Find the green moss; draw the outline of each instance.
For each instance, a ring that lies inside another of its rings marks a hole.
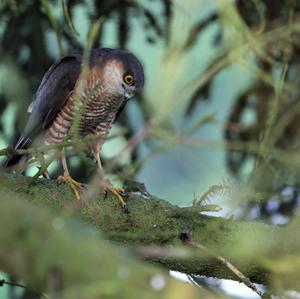
[[[47,206],[63,215],[75,215],[87,223],[91,224],[104,234],[105,238],[131,246],[146,246],[151,245],[172,247],[177,246],[192,249],[183,244],[180,237],[183,232],[188,233],[194,242],[204,245],[212,252],[226,257],[240,268],[248,277],[255,277],[255,282],[263,282],[266,278],[266,271],[261,271],[262,267],[257,260],[257,256],[267,256],[274,245],[270,240],[276,240],[277,232],[265,225],[253,222],[238,222],[221,218],[205,216],[198,213],[187,211],[155,197],[145,198],[134,193],[126,200],[129,214],[122,209],[113,195],[109,194],[106,199],[96,194],[87,202],[79,204],[75,200],[70,188],[64,184],[59,184],[55,181],[40,179],[33,182],[28,177],[2,176],[0,181],[1,191],[0,197],[6,194],[18,196],[38,206]],[[209,263],[203,252],[191,250],[189,259],[174,259],[168,257],[156,258],[150,257],[151,262],[163,264],[172,269],[189,273],[220,277],[221,278],[232,278],[232,274],[222,265],[210,259]]]

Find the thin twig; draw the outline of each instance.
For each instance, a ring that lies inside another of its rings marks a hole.
[[[61,0],[62,7],[64,14],[65,19],[69,28],[71,33],[74,37],[79,36],[79,34],[74,25],[69,13],[68,8],[68,7],[65,0]]]
[[[203,245],[199,243],[197,243],[190,239],[189,238],[186,242],[194,247],[199,249],[209,256],[213,257],[219,261],[227,268],[239,278],[246,286],[250,288],[262,298],[263,298],[264,294],[264,293],[257,288],[254,283],[252,283],[250,279],[247,277],[232,264],[227,259],[220,255],[213,255],[209,249]]]
[[[53,14],[49,4],[48,0],[40,0],[43,8],[44,8],[45,12],[47,15],[51,25],[56,35],[57,42],[59,50],[60,56],[63,56],[64,54],[64,50],[62,40],[62,36],[61,31],[59,27],[59,25],[54,15]]]
[[[0,286],[1,288],[4,284],[12,286],[20,287],[26,289],[26,286],[25,286],[21,284],[9,281],[4,280],[6,279],[1,279],[0,282]]]
[[[22,288],[26,290],[30,290],[32,292],[36,294],[42,298],[46,298],[47,297],[43,294],[39,292],[28,289],[26,286],[19,283],[14,282],[10,281],[6,281],[5,279],[1,279],[0,282],[0,287],[1,287],[5,284],[10,286]]]
[[[20,149],[16,150],[11,147],[7,147],[2,149],[0,149],[0,156],[5,156],[26,155],[35,155],[41,153],[46,153],[52,150],[65,148],[73,146],[76,144],[76,146],[81,145],[85,145],[89,142],[95,141],[102,137],[101,136],[95,135],[89,135],[85,137],[80,139],[76,139],[66,140],[59,143],[39,146],[37,147],[33,147],[26,149]],[[127,131],[125,129],[117,133],[110,136],[105,139],[108,140],[121,136]]]

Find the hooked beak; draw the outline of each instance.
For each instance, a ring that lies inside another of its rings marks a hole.
[[[127,88],[123,82],[122,86],[124,91],[124,97],[125,101],[127,101],[132,97],[134,96],[136,92],[136,88],[134,86],[128,87]]]
[[[134,96],[134,92],[132,91],[125,91],[124,96],[125,100],[127,101],[132,97]]]

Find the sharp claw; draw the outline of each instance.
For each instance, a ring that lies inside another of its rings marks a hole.
[[[111,192],[117,200],[120,205],[126,213],[129,213],[129,211],[124,200],[124,199],[129,197],[129,193],[127,192],[123,189],[114,187],[108,180],[101,180],[100,183],[101,189],[104,190],[104,200],[107,196],[108,192]]]
[[[77,201],[81,200],[80,199],[80,195],[78,190],[83,188],[82,184],[76,181],[69,175],[65,175],[63,176],[59,176],[57,179],[59,183],[65,183],[69,185],[73,192]]]
[[[108,195],[107,189],[106,191],[105,189],[103,193],[104,195],[104,200],[106,200]]]
[[[123,198],[122,197],[121,192],[119,192],[123,189],[116,188],[111,186],[107,186],[106,190],[110,191],[116,198],[118,201],[118,202],[124,210],[127,210],[126,204]]]

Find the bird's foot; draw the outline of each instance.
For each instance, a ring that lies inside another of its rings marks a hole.
[[[124,197],[126,196],[126,192],[123,189],[114,187],[115,186],[110,186],[106,188],[106,190],[111,192],[116,198],[121,207],[125,210],[127,210],[127,207],[125,202],[123,198]]]
[[[127,192],[123,189],[122,188],[118,188],[114,186],[108,181],[104,182],[101,182],[101,185],[105,192],[111,192],[115,197],[122,208],[127,212],[128,212],[127,206],[124,199],[126,197],[128,197],[128,192]]]
[[[66,175],[60,176],[56,179],[61,183],[65,183],[69,185],[73,192],[75,196],[76,200],[80,201],[80,196],[79,189],[80,191],[83,187],[81,183],[76,181],[71,176],[67,174],[68,175],[64,174]]]

